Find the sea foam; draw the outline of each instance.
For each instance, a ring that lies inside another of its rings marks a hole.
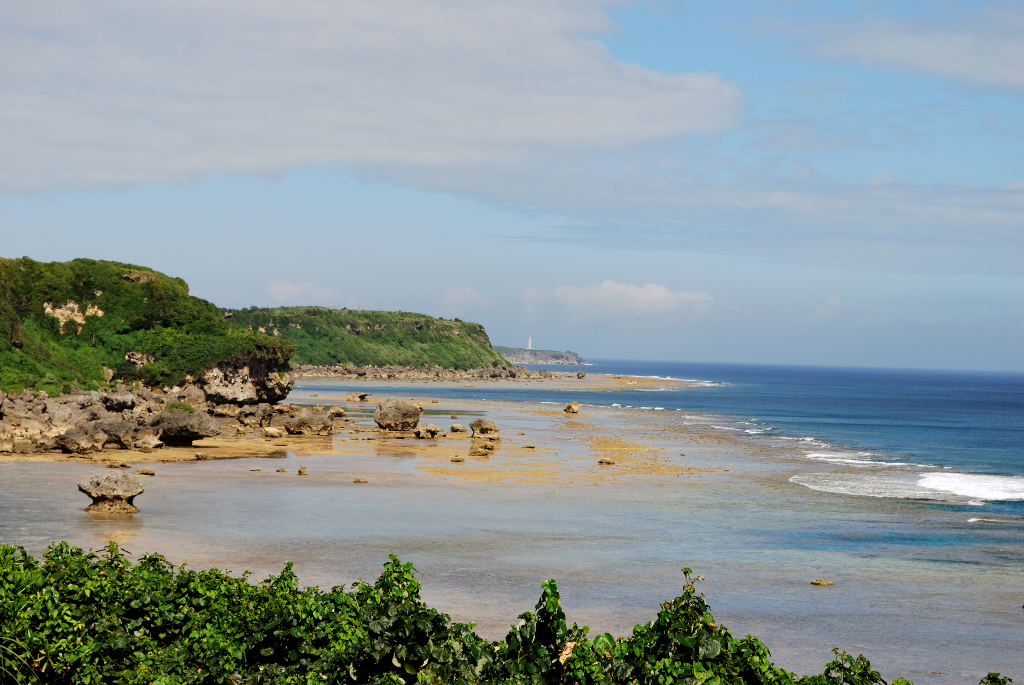
[[[923,475],[918,481],[919,486],[933,490],[952,493],[978,500],[999,501],[1024,500],[1024,476],[1007,476],[952,473],[934,473]]]

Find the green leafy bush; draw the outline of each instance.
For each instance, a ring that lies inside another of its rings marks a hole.
[[[299,364],[323,365],[350,364],[358,366],[430,366],[437,365],[450,369],[483,368],[507,363],[493,348],[483,327],[478,324],[458,321],[447,321],[416,313],[349,310],[337,310],[320,307],[283,307],[231,311],[231,321],[237,326],[279,336],[294,343],[297,347],[293,362]]]
[[[167,404],[166,411],[172,413],[195,413],[195,408],[187,402],[183,401],[177,401]]]
[[[76,385],[92,390],[107,384],[107,376],[161,386],[178,384],[188,375],[197,376],[217,362],[241,356],[272,369],[287,362],[295,350],[294,343],[229,325],[218,308],[204,300],[190,296],[186,282],[143,267],[115,262],[79,259],[68,262],[41,263],[27,258],[0,260],[0,391],[31,389],[58,395]]]
[[[518,685],[622,683],[648,685],[886,685],[865,657],[838,652],[820,675],[801,677],[771,664],[768,648],[752,635],[738,639],[715,621],[688,568],[683,595],[662,604],[656,620],[635,627],[631,636],[617,639],[607,633],[588,639],[589,628],[567,624],[555,580],[545,582],[534,612],[523,613],[503,641],[489,642],[476,635],[473,624],[459,624],[422,602],[414,567],[391,556],[373,585],[358,581],[350,588],[301,588],[289,562],[281,573],[256,584],[214,569],[201,572],[171,565],[161,555],[146,555],[132,565],[113,542],[99,553],[86,552],[63,542],[48,547],[40,564],[20,547],[0,546],[0,682],[6,685],[36,682],[133,685],[195,683],[267,684],[292,683],[305,685],[371,683],[380,685],[505,683]],[[990,672],[980,685],[1007,685],[1011,680]]]

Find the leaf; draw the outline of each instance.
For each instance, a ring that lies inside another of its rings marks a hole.
[[[698,660],[713,659],[721,653],[721,643],[716,639],[707,639],[701,641],[698,653]]]

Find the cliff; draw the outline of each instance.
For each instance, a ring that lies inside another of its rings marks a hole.
[[[277,370],[285,371],[296,346],[289,341],[230,325],[215,305],[190,295],[186,282],[145,267],[109,261],[78,259],[68,262],[41,263],[28,258],[0,260],[0,391],[44,390],[51,395],[69,391],[74,384],[90,391],[121,381],[140,381],[152,387],[175,386],[191,377],[198,382],[210,371],[232,377],[243,374],[247,383],[259,385],[271,375],[275,379],[269,395],[276,397],[290,387],[290,378],[274,375]]]
[[[588,363],[577,354],[570,351],[562,352],[550,350],[534,350],[530,349],[495,346],[494,349],[512,363],[517,364],[559,364],[580,365]]]
[[[505,365],[506,361],[492,346],[483,326],[457,319],[451,321],[415,313],[354,310],[302,306],[292,307],[224,310],[224,315],[236,326],[247,330],[260,331],[295,344],[296,350],[293,362],[299,365],[330,366],[438,366],[448,369],[475,369]]]

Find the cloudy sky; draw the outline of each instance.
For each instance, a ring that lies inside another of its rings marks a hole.
[[[194,293],[224,306],[307,304],[416,311],[483,322],[495,343],[573,350],[591,357],[1024,371],[1024,2],[746,1],[614,3],[585,0],[384,0],[341,2],[330,0],[100,0],[90,2],[11,0],[0,5],[0,256],[56,260],[87,257],[135,262],[187,279]]]

